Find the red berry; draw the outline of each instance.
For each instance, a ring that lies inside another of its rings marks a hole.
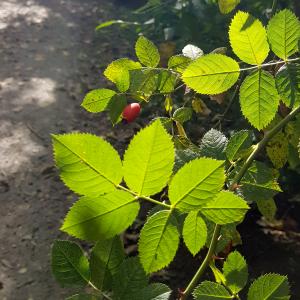
[[[132,104],[128,104],[124,109],[122,113],[122,117],[126,120],[128,121],[126,122],[131,122],[135,120],[138,115],[139,115],[141,108],[139,103],[130,103]]]

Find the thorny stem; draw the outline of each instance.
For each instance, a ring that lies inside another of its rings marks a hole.
[[[230,186],[229,185],[229,190],[233,191],[236,184],[238,184],[245,174],[248,169],[251,165],[256,156],[279,131],[291,120],[300,112],[300,107],[298,107],[290,112],[290,113],[275,126],[271,130],[266,133],[264,137],[254,148],[253,152],[249,156],[245,162],[243,166],[234,178]],[[214,231],[207,254],[203,261],[198,270],[183,293],[180,299],[185,300],[191,294],[199,280],[205,271],[208,265],[211,260],[216,248],[221,229],[221,225],[216,224],[214,230]]]
[[[162,206],[168,209],[170,209],[172,208],[171,205],[169,205],[165,203],[158,201],[152,198],[140,195],[139,195],[133,191],[124,187],[125,186],[119,185],[117,187],[132,194],[133,195],[138,199],[142,199],[147,201],[150,202],[154,203],[154,204]]]

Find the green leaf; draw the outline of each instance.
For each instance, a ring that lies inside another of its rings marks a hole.
[[[155,121],[149,126],[140,131],[131,141],[129,146],[124,155],[123,170],[124,168],[124,179],[128,187],[140,195],[148,196],[160,192],[167,183],[172,173],[175,155],[174,146],[171,140],[171,136],[166,131],[159,120]]]
[[[145,70],[134,70],[130,71],[130,91],[133,93],[139,94],[145,96],[143,97],[148,97],[150,96],[157,90],[158,86],[158,74],[157,70],[147,69]]]
[[[92,250],[90,260],[91,277],[91,281],[98,289],[103,290],[107,290],[111,289],[112,279],[113,275],[117,272],[118,268],[123,261],[125,256],[122,242],[119,236],[115,236],[113,239],[105,240],[99,240]]]
[[[113,276],[113,286],[114,300],[132,300],[132,296],[140,291],[147,286],[148,281],[148,277],[145,273],[137,257],[129,258],[124,261],[119,268],[117,273]]]
[[[225,151],[228,141],[225,135],[219,131],[214,129],[211,129],[204,135],[201,141],[200,148],[200,152],[201,156],[209,157],[221,160],[225,160]]]
[[[253,282],[249,289],[248,296],[247,300],[255,300],[259,299],[270,300],[290,300],[289,289],[289,285],[287,277],[272,273],[261,276]]]
[[[90,134],[78,133],[70,133],[72,134],[52,135],[53,141],[54,155],[57,167],[59,168],[61,178],[66,185],[73,191],[82,195],[99,195],[114,190],[115,186],[121,182],[123,176],[121,160],[116,150],[107,142],[101,138]]]
[[[183,231],[183,238],[186,245],[190,252],[195,256],[201,249],[205,244],[206,243],[207,235],[207,228],[205,223],[198,211],[193,211],[189,213],[184,222]]]
[[[81,248],[75,243],[70,241],[56,240],[52,247],[52,262],[51,260],[53,274],[57,281],[63,286],[85,286],[89,281],[90,277],[90,273],[88,260],[85,256]]]
[[[91,112],[96,113],[101,112],[105,110],[109,102],[113,97],[116,93],[115,91],[108,89],[97,89],[89,92],[85,97],[81,105],[82,106],[88,111]]]
[[[173,259],[176,253],[177,249],[179,245],[179,234],[178,230],[176,226],[176,219],[171,215],[171,211],[162,210],[149,217],[146,223],[141,231],[139,243],[138,247],[140,260],[147,274],[158,271],[168,265]]]
[[[292,55],[298,51],[298,43],[300,35],[300,24],[298,19],[294,13],[288,9],[284,9],[273,16],[268,25],[267,30],[268,39],[272,50],[279,58],[285,60]]]
[[[140,36],[137,41],[135,46],[136,54],[140,62],[144,65],[148,67],[154,67],[154,69],[158,65],[160,60],[160,56],[157,47],[149,40],[143,36]]]
[[[190,64],[191,60],[190,58],[183,55],[177,55],[170,57],[170,58],[168,62],[168,68],[180,73],[184,73],[183,72],[189,64]]]
[[[104,74],[109,80],[116,84],[117,87],[120,92],[126,92],[129,88],[130,84],[130,80],[129,71],[132,70],[139,69],[142,67],[140,63],[139,62],[135,62],[127,58],[123,58],[116,60],[109,64],[107,68],[105,69]]]
[[[211,270],[212,271],[215,278],[216,283],[223,284],[225,285],[225,278],[222,272],[215,266],[215,262],[213,261],[212,260],[209,264],[209,266]]]
[[[77,294],[70,297],[66,298],[66,300],[101,300],[103,299],[99,296],[88,294],[84,294],[80,293],[82,294]]]
[[[269,51],[269,46],[267,40],[267,36],[266,31],[264,27],[261,22],[248,13],[240,11],[238,11],[232,20],[229,30],[229,37],[232,48],[234,53],[243,61],[249,64],[255,65],[259,65],[264,62],[268,55]]]
[[[239,222],[244,218],[245,214],[249,208],[247,204],[243,199],[231,192],[227,191],[221,191],[216,197],[216,198],[208,203],[201,209],[201,213],[205,215],[208,219],[215,223],[220,225],[232,223]]]
[[[300,102],[300,64],[286,64],[280,68],[275,77],[276,86],[281,99],[288,107],[292,108],[295,106],[299,106]]]
[[[218,3],[220,11],[223,14],[227,14],[234,10],[239,3],[240,3],[240,0],[219,0]]]
[[[268,143],[266,146],[266,151],[268,156],[276,169],[279,169],[283,167],[286,163],[288,159],[288,140],[285,134],[281,131],[281,132],[277,133]]]
[[[174,112],[173,116],[174,120],[175,120],[182,124],[190,120],[192,116],[192,112],[193,112],[191,108],[189,107],[180,107]]]
[[[169,93],[173,91],[174,90],[177,79],[176,75],[167,70],[162,70],[164,71],[160,71],[158,75],[158,91],[162,93]]]
[[[190,161],[200,157],[200,155],[199,153],[188,148],[186,149],[180,150],[176,150],[175,160],[174,169],[173,171],[176,172],[188,162],[190,162]]]
[[[224,161],[220,161],[208,158],[198,158],[186,164],[176,173],[171,182],[169,189],[169,196],[172,206],[185,211],[196,210],[200,208],[215,196],[223,187],[225,178],[224,175],[224,166],[223,168]]]
[[[130,194],[124,191],[116,190],[104,195],[96,197],[83,197],[74,204],[68,213],[61,228],[61,230],[66,232],[71,235],[84,240],[91,241],[96,241],[102,239],[108,239],[120,233],[133,223],[139,211],[139,205],[135,198]]]
[[[271,198],[266,200],[257,199],[256,202],[259,212],[268,220],[274,220],[276,213],[277,209],[275,201]]]
[[[124,95],[115,95],[110,101],[107,108],[108,110],[110,119],[113,125],[114,125],[118,123],[122,120],[122,113],[127,104],[126,96]]]
[[[126,26],[126,27],[130,25],[137,26],[141,25],[140,23],[136,22],[130,22],[122,20],[110,20],[99,24],[95,29],[97,31],[102,29],[116,24],[120,24],[122,27]]]
[[[131,300],[142,300],[140,299],[147,300],[169,300],[171,293],[170,289],[166,285],[159,283],[153,283],[142,289],[138,292],[137,293],[132,295],[130,299]]]
[[[247,130],[240,130],[242,131],[235,132],[230,138],[226,148],[226,155],[229,161],[233,161],[237,159],[242,152],[252,146],[252,132]]]
[[[224,92],[234,85],[238,79],[240,70],[237,62],[231,58],[221,54],[209,54],[201,57],[192,62],[186,69],[183,73],[182,79],[186,85],[193,89],[197,92],[203,94],[218,94]]]
[[[275,80],[271,74],[267,72],[262,70],[258,70],[247,76],[241,86],[240,91],[240,99],[241,109],[243,114],[254,127],[260,130],[266,127],[272,120],[275,116],[279,103],[279,96],[276,89],[275,84]]]
[[[203,281],[200,285],[199,284],[195,290],[194,289],[193,295],[195,300],[221,300],[232,299],[232,297],[226,289],[221,285],[217,283],[208,281]]]
[[[183,55],[188,58],[192,60],[194,60],[200,57],[204,54],[203,50],[196,46],[191,44],[187,44],[182,50]]]
[[[262,162],[255,161],[248,170],[243,177],[240,183],[241,186],[238,189],[242,194],[244,198],[248,201],[267,200],[271,198],[279,192],[282,192],[278,184],[274,175],[274,170],[268,167]],[[237,167],[237,171],[241,168]]]
[[[248,269],[247,264],[244,258],[238,251],[235,251],[230,253],[225,262],[223,266],[223,271],[226,281],[226,285],[230,290],[233,294],[236,294],[244,288],[247,283],[248,277]]]

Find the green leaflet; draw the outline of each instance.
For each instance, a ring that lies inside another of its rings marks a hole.
[[[170,57],[170,58],[168,62],[168,68],[178,72],[180,73],[184,73],[183,72],[189,64],[190,64],[191,60],[190,58],[183,55],[177,55]]]
[[[220,11],[223,14],[227,14],[234,10],[236,7],[240,2],[240,0],[218,0],[218,3]]]
[[[205,215],[208,219],[215,223],[220,225],[233,223],[236,222],[240,222],[244,218],[245,214],[249,208],[247,204],[243,199],[231,192],[227,191],[221,191],[216,197],[216,198],[208,203],[201,209],[201,213]]]
[[[209,157],[221,160],[225,160],[225,149],[227,145],[228,141],[225,135],[219,131],[214,129],[210,129],[203,137],[201,141],[200,148],[200,152],[201,156]]]
[[[113,125],[117,124],[118,123],[122,120],[122,113],[127,104],[126,96],[121,94],[115,94],[117,95],[113,96],[109,103],[107,107],[109,114],[110,119]]]
[[[256,300],[260,299],[269,300],[290,300],[289,291],[289,285],[287,277],[272,273],[261,276],[253,282],[249,289],[248,296],[247,300]]]
[[[226,285],[230,290],[233,294],[236,294],[244,288],[247,283],[248,277],[248,269],[247,264],[244,258],[238,251],[235,251],[230,253],[225,262],[223,266],[223,273],[225,277],[226,281]]]
[[[185,70],[182,75],[182,79],[187,86],[202,94],[218,94],[223,92],[227,90],[235,84],[238,79],[240,70],[237,62],[231,58],[221,54],[209,54],[201,57],[192,62]]]
[[[164,93],[169,93],[173,91],[174,90],[177,78],[176,75],[167,70],[162,70],[164,71],[160,71],[158,75],[158,83],[157,88],[159,92]]]
[[[272,50],[279,58],[285,60],[293,54],[298,51],[298,43],[300,35],[300,24],[298,19],[294,13],[288,9],[284,9],[279,12],[273,16],[268,25],[267,30],[268,39]]]
[[[171,182],[169,188],[169,198],[172,206],[185,211],[196,210],[200,208],[215,196],[223,187],[225,178],[224,173],[224,166],[223,168],[224,161],[220,161],[208,158],[198,158],[186,164],[176,173]]]
[[[193,111],[192,110],[190,107],[181,107],[177,109],[176,110],[173,115],[174,120],[175,120],[182,124],[191,119]]]
[[[174,173],[178,171],[181,168],[188,162],[195,159],[200,157],[200,155],[199,153],[188,148],[187,149],[181,150],[182,149],[176,150],[174,169]]]
[[[230,138],[226,148],[226,155],[229,161],[233,161],[237,159],[241,153],[250,147],[251,147],[252,143],[252,132],[247,130],[240,130],[242,131],[235,132]]]
[[[266,147],[266,151],[268,156],[276,169],[279,169],[283,167],[286,163],[288,159],[288,140],[285,134],[281,131],[275,135],[268,143]]]
[[[120,266],[117,273],[113,276],[113,291],[114,295],[113,300],[132,300],[132,296],[140,291],[147,286],[148,282],[148,277],[145,273],[137,257],[129,258],[125,260]]]
[[[120,233],[133,223],[139,211],[139,204],[132,195],[124,191],[116,190],[112,192],[98,197],[83,197],[74,204],[68,213],[61,228],[61,230],[66,232],[71,235],[84,240],[90,241],[94,241],[111,238]]]
[[[271,198],[278,193],[282,191],[281,190],[276,180],[276,176],[274,174],[274,170],[270,168],[263,163],[255,160],[251,166],[245,174],[240,183],[241,186],[238,189],[247,201],[252,201],[256,202],[257,199],[262,200],[267,200]],[[238,166],[237,170],[238,172],[239,168]]]
[[[88,111],[91,112],[96,113],[101,112],[105,110],[109,102],[113,97],[116,93],[115,91],[108,89],[97,89],[89,92],[85,97],[81,105],[83,107]]]
[[[199,285],[197,286],[193,293],[194,299],[197,300],[221,300],[232,299],[232,297],[226,289],[226,288],[219,284],[214,282],[208,281],[204,281]]]
[[[257,70],[250,75],[248,75],[242,84],[240,90],[240,101],[241,109],[243,114],[254,127],[260,130],[266,127],[272,120],[275,116],[279,103],[279,96],[276,89],[275,84],[275,80],[271,74],[265,71],[261,70]]]
[[[140,94],[147,98],[148,97],[149,97],[157,90],[158,86],[158,74],[157,70],[150,69],[146,69],[144,70],[131,70],[130,73],[130,90],[131,92],[136,94]]]
[[[80,133],[70,133],[72,134],[52,135],[55,161],[56,165],[59,169],[61,178],[66,185],[73,191],[82,195],[99,195],[114,190],[115,186],[121,182],[123,176],[122,169],[122,164],[119,156],[116,150],[107,142],[101,138],[90,134]]]
[[[175,155],[174,146],[171,140],[171,136],[166,131],[159,120],[157,120],[150,125],[139,132],[131,141],[129,146],[124,155],[123,170],[124,168],[124,179],[128,187],[140,195],[148,196],[160,192],[167,183],[172,173]]]
[[[145,287],[139,291],[135,294],[132,294],[130,299],[127,300],[142,300],[140,299],[147,300],[169,300],[171,293],[170,289],[166,285],[159,283],[153,283]]]
[[[238,11],[232,20],[229,30],[229,37],[232,48],[234,53],[243,61],[249,64],[258,65],[262,64],[267,57],[269,52],[269,46],[267,40],[267,36],[266,31],[261,22],[248,13],[240,11]]]
[[[189,213],[184,222],[183,231],[183,238],[186,245],[190,252],[195,256],[201,249],[205,244],[206,243],[207,235],[207,228],[205,223],[198,211],[193,211]]]
[[[61,286],[86,286],[90,278],[90,272],[89,267],[88,260],[85,256],[81,248],[75,243],[70,241],[56,240],[52,247],[52,257],[51,262],[52,268],[52,272],[54,276]]]
[[[122,242],[119,236],[115,236],[114,238],[107,240],[99,240],[92,250],[90,260],[91,277],[91,281],[98,289],[103,290],[107,290],[111,289],[113,275],[118,271],[118,268],[123,261],[125,256]]]
[[[140,62],[144,65],[148,67],[154,67],[154,69],[158,65],[160,60],[160,56],[157,47],[149,40],[143,36],[140,36],[137,41],[135,47],[136,54]]]
[[[132,70],[139,69],[142,67],[140,63],[139,62],[135,62],[127,58],[123,58],[116,60],[109,64],[107,68],[105,69],[104,74],[109,80],[115,83],[117,87],[120,92],[126,92],[129,88],[130,84],[130,80],[129,71]]]
[[[139,243],[138,247],[140,260],[147,274],[157,271],[163,268],[169,264],[173,259],[176,253],[177,249],[179,245],[179,234],[178,230],[176,226],[176,219],[171,215],[172,211],[162,210],[149,217],[146,223],[141,231]]]
[[[292,64],[288,63],[280,68],[275,77],[276,86],[281,99],[288,107],[292,108],[300,104],[300,64]]]
[[[277,209],[277,207],[275,201],[271,198],[266,200],[257,199],[256,202],[259,211],[267,220],[271,220],[272,221],[275,217]]]

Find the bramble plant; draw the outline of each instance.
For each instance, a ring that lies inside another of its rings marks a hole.
[[[160,300],[169,299],[171,292],[168,286],[160,283],[149,283],[149,276],[169,265],[175,257],[181,238],[192,255],[196,256],[202,248],[208,247],[206,255],[199,268],[187,287],[174,291],[173,295],[183,300],[191,296],[196,300],[219,299],[241,299],[240,292],[246,287],[248,280],[247,262],[236,249],[227,256],[221,269],[215,262],[218,256],[229,244],[237,244],[239,237],[236,227],[244,218],[251,205],[255,205],[266,218],[272,219],[277,211],[273,197],[281,190],[277,180],[279,175],[277,170],[291,159],[290,150],[296,151],[300,135],[300,118],[296,117],[300,110],[300,73],[298,51],[300,28],[299,19],[289,10],[285,9],[274,15],[265,29],[261,22],[246,12],[238,11],[233,18],[229,28],[229,39],[234,54],[239,58],[240,62],[222,53],[223,48],[204,55],[200,49],[191,45],[185,47],[184,54],[170,57],[167,68],[158,67],[161,56],[154,44],[143,36],[139,37],[135,46],[138,62],[125,58],[113,61],[103,74],[116,85],[117,91],[109,89],[99,89],[88,92],[81,105],[88,111],[95,113],[107,110],[113,124],[120,122],[128,98],[147,103],[158,97],[165,98],[165,108],[169,117],[157,118],[133,137],[122,160],[116,150],[102,138],[86,133],[76,133],[53,135],[54,156],[62,180],[71,190],[82,196],[71,208],[64,221],[61,230],[72,236],[95,244],[91,251],[89,259],[77,243],[66,240],[55,241],[52,250],[52,267],[54,276],[62,286],[90,286],[93,291],[73,296],[67,299],[127,299]],[[238,93],[242,114],[260,134],[247,130],[235,131],[229,139],[217,129],[210,129],[203,137],[200,146],[195,145],[188,138],[183,124],[191,119],[192,113],[198,113],[204,106],[199,94],[214,95],[224,93],[233,87],[232,101]],[[286,276],[271,273],[259,277],[249,286],[247,300],[261,300],[290,299],[289,283]],[[137,257],[126,258],[120,234],[133,224],[138,215],[141,200],[154,204],[140,233]],[[173,112],[175,95],[185,88],[184,105]],[[199,283],[209,266],[217,282],[205,281]],[[256,156],[266,148],[269,162],[257,161]],[[265,63],[271,48],[274,59]],[[279,104],[287,106],[285,110],[279,110]],[[263,133],[262,139],[255,143]]]

